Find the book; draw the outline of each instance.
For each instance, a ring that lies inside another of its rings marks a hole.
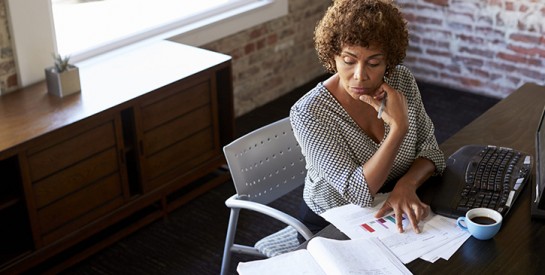
[[[269,275],[286,274],[314,274],[318,275],[353,274],[412,274],[403,264],[381,241],[376,238],[359,239],[351,240],[336,240],[319,237],[315,237],[308,242],[307,249],[301,249],[266,259],[239,263],[237,268],[237,272],[242,275],[251,274]]]

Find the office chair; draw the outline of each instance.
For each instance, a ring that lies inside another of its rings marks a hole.
[[[263,257],[270,257],[294,250],[300,244],[296,237],[299,233],[307,240],[312,237],[311,231],[297,219],[281,211],[267,205],[303,184],[306,173],[305,161],[300,148],[293,134],[290,122],[288,117],[265,126],[243,136],[227,145],[223,149],[236,190],[236,194],[227,199],[225,205],[231,209],[223,257],[221,274],[227,274],[229,268],[232,252],[240,253]],[[234,243],[240,209],[256,211],[283,222],[289,226],[260,240],[253,247]]]

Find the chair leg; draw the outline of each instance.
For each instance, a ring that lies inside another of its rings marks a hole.
[[[229,221],[226,238],[224,249],[221,270],[221,275],[227,275],[230,265],[232,250],[238,220],[240,209],[236,208],[231,208],[231,211]]]

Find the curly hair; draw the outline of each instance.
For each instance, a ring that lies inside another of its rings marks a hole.
[[[334,2],[328,9],[323,17],[318,23],[315,29],[314,38],[315,47],[320,61],[329,72],[334,73],[337,71],[334,58],[341,53],[343,46],[357,46],[368,47],[371,45],[379,47],[385,54],[387,68],[386,73],[390,73],[396,66],[400,64],[405,57],[408,44],[408,35],[407,24],[398,8],[386,0],[333,0]]]

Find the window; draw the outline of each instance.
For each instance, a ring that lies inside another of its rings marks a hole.
[[[43,69],[51,65],[51,53],[71,54],[73,62],[81,61],[103,53],[139,43],[176,36],[178,40],[190,45],[199,46],[250,27],[287,14],[287,0],[114,0],[49,0],[45,1],[27,0],[7,0],[15,56],[18,68],[19,82],[22,87],[44,79]]]
[[[253,0],[201,0],[197,1],[179,0],[52,0],[52,8],[56,42],[59,53],[76,57],[81,54],[92,52],[104,46],[129,44],[135,40],[139,40],[143,37],[153,36],[165,30],[177,28],[232,9],[259,1]]]

